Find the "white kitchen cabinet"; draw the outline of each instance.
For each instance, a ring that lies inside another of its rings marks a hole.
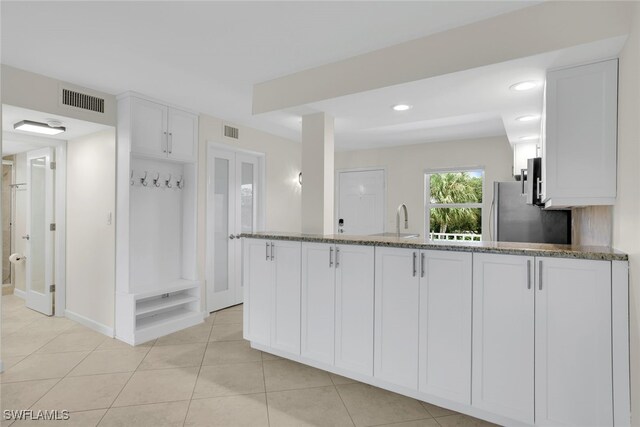
[[[400,248],[377,247],[375,257],[375,329],[374,376],[384,381],[412,389],[417,390],[418,386],[419,292],[420,278],[418,273],[419,251]]]
[[[250,341],[265,345],[270,345],[271,339],[272,298],[274,285],[273,263],[270,259],[270,242],[262,239],[243,239],[243,283],[246,306],[244,310],[244,338]]]
[[[192,161],[197,158],[198,124],[198,117],[192,113],[173,108],[168,108],[168,158],[181,161]]]
[[[472,254],[467,252],[439,251],[428,251],[420,252],[420,280],[419,363],[419,391],[425,393],[467,404],[471,404],[471,368],[472,318]]]
[[[274,241],[259,239],[245,239],[243,249],[244,253],[243,278],[247,308],[244,312],[245,332],[245,339],[257,343],[295,354],[300,354],[300,286],[301,246],[300,242]]]
[[[168,106],[136,95],[127,97],[130,103],[130,120],[129,124],[131,135],[131,151],[134,155],[185,162],[194,162],[197,157],[198,131],[198,115],[181,109]]]
[[[373,376],[374,308],[374,246],[337,245],[335,249],[335,275],[336,279],[335,292],[335,366],[366,375]]]
[[[522,422],[532,424],[534,420],[534,303],[535,299],[533,257],[496,254],[474,253],[473,258],[473,297],[472,406]]]
[[[545,112],[543,131],[542,194],[546,207],[563,207],[597,205],[614,205],[616,196],[617,144],[617,77],[618,63],[617,58],[592,64],[551,71],[547,74],[545,90]]]
[[[131,153],[163,158],[167,157],[166,143],[167,139],[168,107],[158,103],[135,97],[130,97],[131,107]]]
[[[295,354],[300,354],[300,307],[301,285],[300,277],[301,269],[301,242],[273,241],[270,255],[273,265],[273,286],[272,293],[273,297],[271,321],[271,347]]]
[[[536,258],[537,276],[535,310],[536,325],[535,334],[535,414],[536,426],[600,426],[613,425],[612,374],[611,262],[554,258]]]
[[[302,243],[302,273],[301,340],[301,355],[317,361],[333,365],[334,361],[335,292],[335,272],[334,263],[335,249],[334,245],[318,243]]]

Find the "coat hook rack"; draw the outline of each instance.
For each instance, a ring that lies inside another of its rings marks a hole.
[[[183,179],[183,175],[181,175],[179,180],[176,181],[176,185],[179,189],[183,189],[184,185]]]
[[[155,187],[160,187],[161,183],[160,182],[160,173],[158,172],[157,171],[156,176],[153,180],[153,183]]]
[[[148,173],[146,170],[144,173],[144,178],[143,176],[140,180],[141,184],[145,187],[147,187],[148,183],[147,178]]]
[[[172,188],[171,180],[172,176],[172,174],[169,174],[169,178],[165,181],[165,184],[167,188]]]

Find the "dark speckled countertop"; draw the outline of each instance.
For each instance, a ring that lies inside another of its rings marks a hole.
[[[406,238],[371,236],[325,235],[294,233],[265,232],[257,233],[243,233],[241,237],[275,240],[281,240],[322,243],[350,244],[417,249],[425,249],[455,251],[463,251],[483,253],[497,253],[517,255],[540,256],[613,261],[628,261],[628,255],[624,253],[605,246],[587,246],[548,244],[483,241],[482,242],[460,241],[455,242],[451,241],[437,242],[430,241],[423,238]]]

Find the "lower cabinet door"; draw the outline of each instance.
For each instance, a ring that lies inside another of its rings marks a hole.
[[[243,246],[243,284],[245,295],[245,301],[243,335],[246,340],[269,346],[271,344],[271,331],[273,283],[274,262],[270,260],[269,251],[270,242],[262,239],[244,239]]]
[[[536,425],[553,426],[613,426],[613,409],[611,313],[611,262],[601,261],[549,258],[536,258],[537,265],[535,365],[536,379]]]
[[[300,351],[300,307],[301,285],[301,242],[275,241],[273,249],[274,272],[273,291],[273,306],[271,336],[271,346],[280,350],[299,355]]]
[[[336,266],[335,359],[335,366],[368,375],[373,375],[374,293],[374,250],[373,246],[339,245],[336,249]]]
[[[422,251],[420,266],[420,332],[419,391],[466,404],[471,402],[472,285],[472,254],[467,252],[431,251]]]
[[[419,297],[418,250],[395,248],[376,247],[375,268],[375,329],[374,376],[390,383],[416,390],[418,386],[418,357]]]
[[[335,247],[329,244],[307,243],[302,243],[302,273],[301,340],[301,355],[317,361],[333,365],[334,361],[335,281]]]
[[[484,410],[530,424],[534,423],[534,309],[535,293],[533,283],[534,270],[532,257],[492,254],[473,254],[473,330],[472,353],[472,405]]]

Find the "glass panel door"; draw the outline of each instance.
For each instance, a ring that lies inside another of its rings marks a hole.
[[[257,217],[257,183],[258,157],[219,149],[209,149],[208,155],[207,214],[208,241],[207,250],[207,310],[214,311],[241,303],[243,299],[241,260],[242,252],[241,233],[250,233],[256,231]]]
[[[53,171],[50,167],[50,163],[53,156],[53,149],[47,148],[27,153],[27,234],[22,238],[27,241],[26,270],[26,303],[28,307],[48,315],[53,315],[53,300],[50,286],[53,284],[53,232],[49,226],[54,223],[53,214]]]

